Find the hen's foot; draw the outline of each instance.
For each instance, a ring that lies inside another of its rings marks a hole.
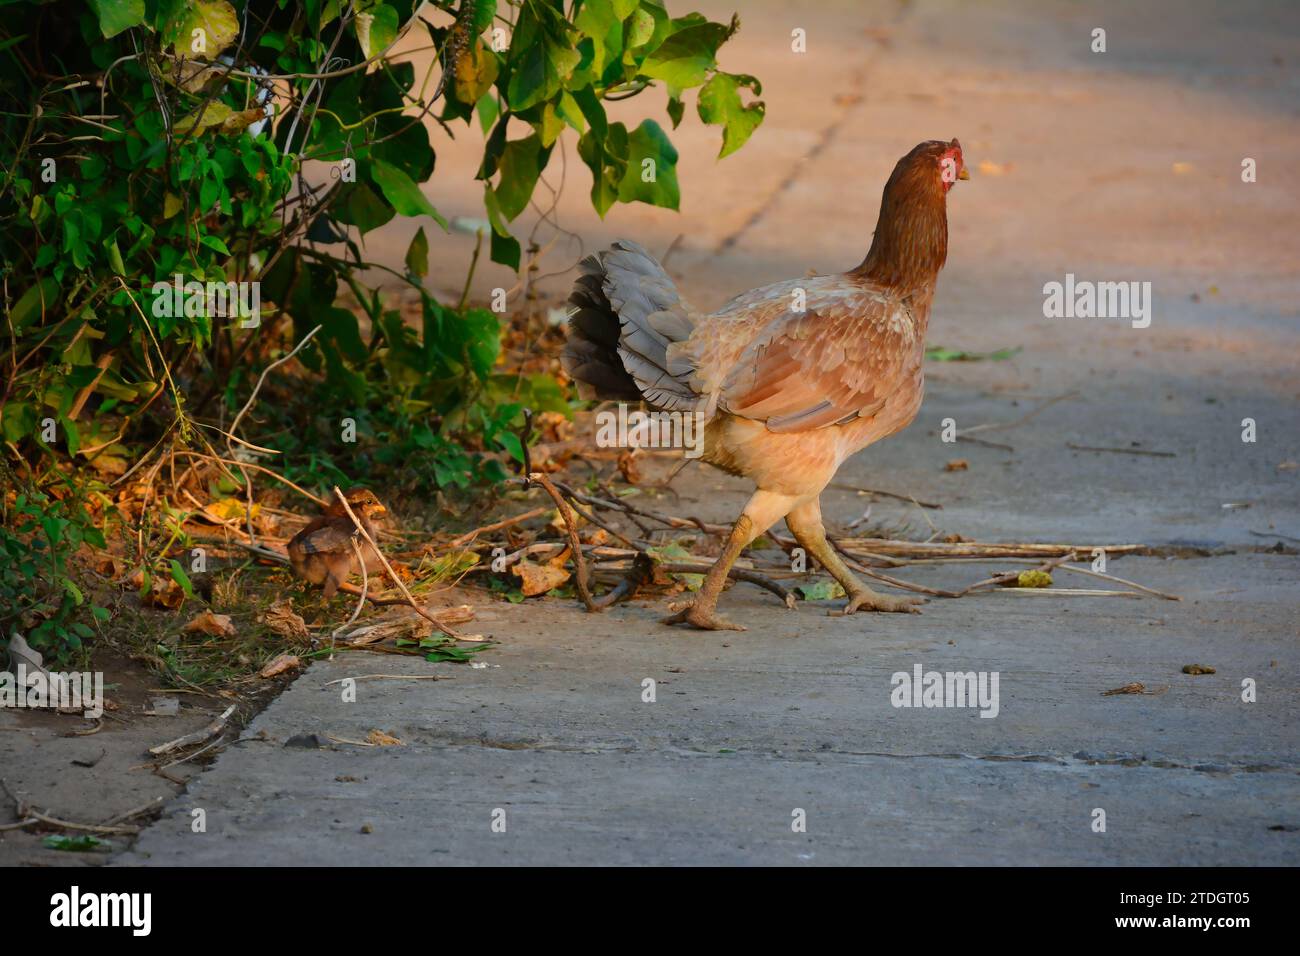
[[[700,608],[693,602],[674,614],[660,620],[664,625],[688,624],[697,629],[710,630],[730,630],[743,631],[747,629],[743,626],[732,622],[718,615],[711,609]]]
[[[917,605],[925,603],[923,598],[902,597],[898,598],[882,595],[868,589],[851,595],[849,600],[843,609],[828,611],[828,616],[844,616],[860,611],[910,613],[921,614]]]

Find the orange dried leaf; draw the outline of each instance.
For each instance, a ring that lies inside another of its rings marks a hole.
[[[184,626],[183,631],[188,632],[200,632],[219,637],[234,637],[236,630],[230,616],[213,613],[210,609],[206,609]]]

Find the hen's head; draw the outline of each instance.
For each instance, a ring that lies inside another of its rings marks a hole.
[[[352,510],[357,516],[373,520],[383,518],[387,513],[386,508],[372,491],[363,487],[355,487],[345,492],[344,496]],[[336,499],[329,505],[326,514],[336,517],[346,517],[346,511]]]
[[[939,141],[928,141],[920,143],[898,162],[888,186],[912,190],[937,191],[945,195],[957,180],[969,180],[970,176],[964,162],[961,143],[955,138],[949,142]]]
[[[931,284],[946,261],[947,246],[946,194],[956,181],[969,179],[960,143],[955,138],[949,142],[929,141],[920,143],[898,161],[884,189],[873,243],[866,259],[853,273],[883,284],[909,290]]]

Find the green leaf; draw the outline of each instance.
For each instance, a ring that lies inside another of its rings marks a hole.
[[[559,100],[554,106],[556,115],[580,134],[586,133],[587,124],[584,114],[579,104],[568,90],[562,92]]]
[[[170,559],[169,563],[171,577],[182,589],[187,597],[193,597],[193,588],[191,582],[178,561],[174,559]]]
[[[606,135],[601,135],[594,123],[587,133],[580,139],[578,149],[580,156],[592,171],[593,179],[591,198],[594,207],[602,219],[608,210],[620,197],[620,184],[628,171],[629,137],[625,126],[621,123],[610,124]]]
[[[232,255],[223,239],[214,235],[203,235],[200,240],[200,244],[212,249],[227,256]]]
[[[49,835],[43,838],[42,844],[45,848],[62,851],[73,852],[81,852],[98,851],[109,852],[113,850],[114,846],[111,842],[100,839],[92,835],[87,834],[78,836]]]
[[[498,75],[499,65],[497,57],[478,39],[474,39],[457,58],[454,67],[454,83],[453,88],[456,98],[463,104],[474,105],[490,91]]]
[[[394,217],[394,209],[389,205],[366,183],[359,181],[344,187],[344,192],[331,208],[332,215],[335,220],[342,223],[356,226],[363,234],[385,224]]]
[[[495,191],[500,213],[508,220],[516,218],[527,206],[550,151],[542,148],[539,136],[535,134],[522,139],[508,142],[502,154],[499,166],[500,179]]]
[[[238,37],[240,30],[239,19],[233,6],[226,0],[187,0],[185,2],[174,4],[166,21],[159,27],[163,44],[179,56],[213,60]]]
[[[16,443],[32,435],[36,426],[36,416],[35,411],[29,403],[10,400],[0,407],[0,422],[5,440]]]
[[[477,36],[492,26],[496,12],[497,0],[461,0],[460,11],[465,11],[467,7],[473,7],[473,12],[469,22],[469,27],[473,34]],[[462,13],[458,13],[459,20]]]
[[[637,8],[634,12],[629,23],[627,38],[627,48],[633,49],[643,46],[652,38],[655,27],[655,21],[652,15],[645,10]]]
[[[666,108],[674,129],[678,127],[684,115],[685,104],[679,97],[670,97]]]
[[[233,113],[232,109],[222,102],[213,100],[176,122],[174,127],[174,131],[182,134],[187,133],[197,126],[202,130],[218,125],[226,121]]]
[[[484,204],[492,230],[490,245],[490,257],[493,262],[508,266],[515,270],[519,270],[521,258],[521,245],[511,234],[505,225],[498,203],[496,194],[490,186],[485,186]]]
[[[927,347],[924,358],[934,361],[1000,361],[1009,359],[1022,352],[1022,347],[1006,348],[987,353],[974,352],[951,349],[940,346]]]
[[[676,177],[676,165],[678,154],[661,127],[655,121],[646,119],[628,137],[628,155],[625,173],[618,187],[618,200],[623,203],[637,201],[675,210],[679,208],[680,193]]]
[[[728,27],[717,23],[704,22],[683,29],[671,35],[642,61],[639,72],[643,75],[665,81],[674,93],[703,83],[709,71],[716,67],[716,50],[731,35]]]
[[[357,15],[355,22],[356,34],[364,56],[368,59],[388,48],[396,38],[398,27],[398,13],[394,7],[381,3]]]
[[[424,195],[417,184],[401,169],[376,158],[371,165],[371,176],[375,183],[379,186],[387,200],[399,214],[409,216],[429,215],[447,232],[449,228],[447,222]]]
[[[420,227],[411,242],[405,257],[405,263],[409,272],[422,278],[428,275],[428,242],[423,227]]]
[[[846,592],[839,583],[829,579],[824,579],[808,585],[797,586],[795,590],[803,600],[814,601],[829,600],[844,597]]]
[[[471,366],[480,379],[486,379],[492,370],[500,350],[500,324],[496,315],[491,311],[484,309],[469,309],[463,314],[464,332],[468,341],[467,350]]]
[[[111,237],[103,243],[108,256],[111,268],[119,275],[126,276],[126,270],[119,247],[115,239]]]
[[[144,23],[145,15],[145,0],[91,0],[91,5],[94,9],[98,18],[102,35],[106,38],[110,38],[127,29]]]
[[[16,332],[21,332],[29,323],[42,316],[43,311],[47,314],[54,311],[59,305],[58,297],[60,290],[59,284],[52,278],[46,277],[27,289],[12,309],[10,317]]]
[[[699,92],[697,105],[700,118],[706,124],[723,126],[723,143],[718,158],[722,158],[734,152],[744,144],[766,115],[764,102],[756,101],[745,107],[738,92],[741,86],[747,87],[757,94],[761,93],[761,84],[753,77],[718,72],[710,79]]]
[[[361,337],[357,316],[350,309],[334,306],[329,306],[314,311],[314,319],[323,326],[323,337],[337,345],[340,352],[350,360],[359,365],[365,361],[368,355],[368,351]]]
[[[77,454],[80,448],[80,437],[79,430],[74,420],[65,417],[61,417],[60,422],[64,430],[66,444],[69,455],[74,456]]]
[[[543,25],[539,20],[533,4],[526,4],[521,11],[512,39],[508,59],[510,77],[507,87],[507,100],[512,111],[520,112],[536,104],[553,98],[581,61],[581,55],[572,47],[564,29],[562,20]]]

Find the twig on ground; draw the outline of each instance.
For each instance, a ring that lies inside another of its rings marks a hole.
[[[446,675],[407,675],[385,674],[368,674],[354,677],[337,679],[328,682],[325,686],[329,686],[343,683],[348,680],[378,680],[382,679],[401,680],[429,680],[433,681],[455,679]]]
[[[960,597],[962,593],[933,588],[896,578],[867,567],[854,560],[846,554],[848,567],[867,576],[901,589],[940,597],[955,598]]]
[[[448,546],[454,548],[460,547],[473,541],[480,535],[503,529],[544,514],[547,509],[543,507],[538,507],[509,518],[490,524],[479,527],[450,541]]]
[[[1053,588],[1030,588],[1007,587],[994,589],[991,593],[1003,593],[1022,596],[1059,597],[1126,597],[1139,598],[1143,595],[1136,591],[1124,590]]]
[[[133,809],[117,815],[105,821],[102,825],[109,826],[125,823],[126,821],[161,808],[167,798],[159,796],[145,804]]]
[[[1079,567],[1067,564],[1060,565],[1062,570],[1072,572],[1118,583],[1167,600],[1178,601],[1182,599],[1178,596],[1157,590],[1117,576],[1102,572],[1098,572],[1090,568]]]
[[[149,749],[149,753],[155,756],[160,756],[196,744],[205,743],[223,732],[231,716],[236,711],[236,705],[232,704],[212,722],[203,729],[180,737]]]
[[[362,575],[361,593],[352,613],[347,621],[330,632],[330,649],[329,660],[333,660],[335,649],[335,641],[338,634],[343,630],[351,626],[356,620],[365,604],[368,593],[368,572],[366,561],[361,552],[356,536],[352,536],[350,540]]]
[[[333,489],[335,495],[352,521],[357,531],[374,551],[391,579],[404,596],[410,607],[449,637],[460,638],[459,634],[418,605],[396,573],[376,543],[362,525],[350,506],[346,498],[337,485]]]
[[[910,501],[924,508],[943,510],[943,504],[917,500],[913,495],[904,495],[878,489],[864,488],[842,483],[832,483],[831,488],[890,498],[902,501]]]
[[[581,544],[577,532],[575,515],[569,503],[547,476],[540,472],[532,472],[527,476],[527,480],[541,485],[553,499],[565,524],[575,568],[575,583],[580,597],[589,612],[603,609],[593,598],[589,588],[586,565],[583,557]]]
[[[955,596],[960,597],[979,589],[999,586],[1018,579],[1022,572],[1014,571],[993,576],[970,585],[958,592]],[[1041,564],[1034,570],[1046,572],[1068,561],[1077,560],[1077,555],[1071,550],[1068,554],[1047,560]]]
[[[14,803],[16,815],[21,818],[17,823],[0,826],[0,831],[22,829],[39,823],[61,828],[93,833],[106,834],[132,835],[138,833],[141,828],[133,826],[120,826],[88,824],[64,820],[45,813],[15,795],[4,779],[0,777],[0,786]]]
[[[1255,536],[1266,538],[1278,538],[1294,542],[1300,543],[1300,537],[1292,536],[1275,532],[1263,532],[1252,530],[1248,532]]]
[[[1014,447],[1004,443],[995,442],[967,435],[957,434],[956,440],[962,442],[973,443],[1011,453],[1015,451]]]
[[[593,600],[601,608],[607,608],[624,599],[633,596],[639,588],[653,579],[654,563],[647,553],[638,551],[633,557],[632,563],[616,586],[606,594]]]
[[[757,585],[779,597],[792,610],[796,605],[795,597],[791,591],[773,579],[756,571],[733,566],[728,572],[728,577]],[[672,563],[670,564],[661,564],[660,568],[671,573],[705,573],[710,569],[709,565],[694,565],[682,563]]]
[[[1077,391],[1072,391],[1044,401],[1028,413],[1018,419],[1008,422],[982,424],[959,430],[956,437],[968,436],[975,432],[999,430],[1016,427],[1027,422],[1049,407],[1059,402],[1079,396]]]
[[[1078,451],[1101,452],[1168,458],[1177,458],[1176,453],[1132,448],[1081,446],[1068,441],[1065,447]]]

